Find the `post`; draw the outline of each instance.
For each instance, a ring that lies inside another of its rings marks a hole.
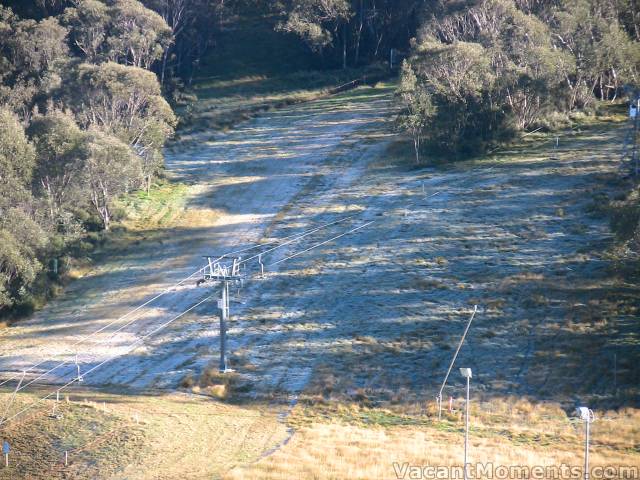
[[[83,378],[81,374],[80,366],[78,360],[78,353],[76,353],[75,358],[75,362],[77,369],[77,375],[76,380],[79,382],[83,382]]]
[[[65,451],[65,458],[64,463],[65,461],[65,467],[68,466],[68,451]]]
[[[459,368],[460,372],[466,379],[466,394],[465,417],[465,424],[464,447],[464,463],[463,472],[464,480],[466,480],[469,478],[468,473],[468,446],[469,424],[470,395],[470,380],[472,376],[472,372],[471,368]]]
[[[228,283],[226,280],[222,282],[222,287],[220,315],[220,359],[219,370],[222,374],[227,370],[226,359],[226,324],[228,313],[228,308],[229,304],[228,297]]]
[[[614,353],[614,393],[616,396],[616,398],[618,394],[617,381],[617,355],[618,354]]]
[[[437,398],[439,398],[441,404],[442,395],[447,381],[464,341],[477,311],[477,305],[474,305],[474,309],[466,326],[464,332],[452,359],[442,384],[439,391]],[[439,421],[441,416],[439,410]]]
[[[595,416],[592,410],[587,407],[578,407],[577,412],[581,420],[585,421],[585,438],[584,465],[583,480],[589,480],[590,476],[589,467],[589,458],[590,424],[595,420]]]
[[[637,141],[640,111],[639,112],[640,102],[640,98],[636,98],[636,111],[634,119],[633,140],[632,161],[635,174],[637,176],[639,172],[638,158],[637,145]]]
[[[637,176],[639,172],[639,167],[637,149],[638,122],[638,118],[640,113],[640,97],[636,101],[636,112],[634,132],[634,148],[635,170],[635,176]]]
[[[586,433],[585,438],[585,449],[584,472],[584,480],[589,480],[590,476],[589,471],[589,447],[590,425],[590,419],[585,420],[585,429]]]
[[[464,480],[468,480],[468,444],[469,422],[469,408],[470,386],[470,376],[466,376],[466,391],[465,426],[464,453]]]

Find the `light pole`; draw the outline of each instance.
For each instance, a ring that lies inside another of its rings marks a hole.
[[[578,407],[577,412],[585,424],[585,440],[584,463],[584,480],[589,480],[590,476],[589,467],[589,452],[590,430],[590,424],[595,420],[595,416],[592,410],[586,407]]]
[[[468,480],[468,442],[469,424],[470,384],[470,380],[472,377],[472,370],[469,368],[460,368],[460,372],[462,376],[466,378],[466,394],[465,417],[465,426],[464,449],[464,468],[463,472],[464,476],[464,480]]]

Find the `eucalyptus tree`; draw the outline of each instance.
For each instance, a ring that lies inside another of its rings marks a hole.
[[[74,7],[68,8],[64,11],[61,17],[63,22],[68,26],[70,32],[69,35],[72,45],[77,48],[88,62],[96,63],[101,60],[105,53],[105,42],[109,31],[111,19],[109,7],[103,2],[99,0],[78,0]]]
[[[35,149],[28,140],[19,119],[10,111],[5,108],[0,108],[0,311],[24,297],[41,268],[38,255],[46,244],[47,236],[38,223],[38,213],[29,188],[35,164]]]
[[[119,196],[133,190],[139,186],[142,173],[142,165],[141,158],[134,153],[128,145],[115,137],[98,130],[92,130],[85,136],[83,144],[84,180],[91,204],[102,221],[105,230],[109,230],[112,219],[113,201]]]
[[[115,0],[110,10],[111,18],[110,31],[106,41],[108,46],[108,58],[112,61],[127,64],[146,69],[150,69],[153,63],[160,59],[172,40],[172,34],[170,28],[162,17],[152,10],[147,8],[140,2],[136,0]]]
[[[293,0],[288,6],[286,20],[280,24],[278,28],[283,31],[294,33],[302,38],[312,51],[321,52],[328,46],[333,46],[338,39],[342,26],[343,67],[346,67],[347,37],[346,24],[353,14],[349,0]]]
[[[572,55],[575,60],[575,68],[571,75],[566,75],[566,83],[570,91],[569,105],[571,109],[583,107],[593,102],[593,94],[596,90],[601,98],[609,97],[609,90],[616,90],[623,83],[637,81],[637,69],[640,62],[640,51],[637,43],[630,39],[618,21],[616,9],[608,8],[605,2],[601,3],[588,0],[563,0],[560,7],[554,13],[552,20],[553,35],[556,44]]]
[[[66,103],[71,106],[82,128],[101,130],[118,138],[130,147],[142,160],[142,173],[148,190],[152,178],[162,163],[162,148],[166,140],[172,133],[176,124],[176,118],[170,106],[162,96],[160,86],[154,73],[141,68],[122,65],[110,61],[98,65],[88,64],[79,64],[70,74],[65,93]]]
[[[419,82],[411,64],[407,62],[403,62],[400,84],[396,95],[400,98],[402,110],[398,117],[398,123],[400,127],[410,133],[413,141],[415,158],[417,164],[421,164],[421,146],[422,140],[425,134],[425,128],[428,126],[436,112],[432,99],[432,95],[427,91],[424,84]]]
[[[64,214],[73,207],[84,203],[84,193],[82,189],[82,178],[84,166],[81,148],[84,138],[84,134],[79,127],[70,113],[61,111],[52,107],[45,115],[35,115],[28,129],[28,133],[36,149],[36,165],[33,178],[34,189],[44,200],[47,206],[50,223],[65,228],[64,223],[69,222],[69,216]]]
[[[17,112],[24,121],[28,121],[34,106],[40,100],[46,99],[60,85],[60,76],[69,60],[68,49],[66,41],[67,31],[53,16],[40,21],[19,19],[10,9],[0,6],[0,104],[8,105],[13,111]]]

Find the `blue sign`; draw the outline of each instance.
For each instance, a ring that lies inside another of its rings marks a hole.
[[[5,455],[9,454],[10,450],[10,446],[8,442],[4,440],[2,450]]]

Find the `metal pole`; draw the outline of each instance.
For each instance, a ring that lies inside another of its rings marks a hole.
[[[635,165],[636,175],[637,178],[638,174],[638,117],[640,117],[640,97],[636,101],[636,110],[635,127],[633,131],[633,157],[636,163]]]
[[[617,381],[617,355],[618,354],[614,353],[614,393],[617,397],[618,394]]]
[[[220,315],[220,359],[219,370],[222,374],[227,370],[226,359],[226,323],[228,312],[228,281],[222,281],[222,289]]]
[[[440,389],[437,397],[438,401],[438,408],[439,410],[438,415],[439,421],[441,418],[441,406],[442,394],[451,371],[461,348],[477,311],[477,305],[474,305],[474,309],[470,318],[467,324],[462,337],[460,341],[449,366],[443,382]]]
[[[465,428],[464,451],[464,480],[468,480],[468,474],[467,470],[468,464],[467,458],[468,450],[468,443],[469,421],[469,408],[470,386],[470,378],[468,375],[466,378],[466,401],[465,424]]]
[[[585,439],[585,445],[584,476],[584,480],[589,480],[590,477],[589,472],[589,447],[590,425],[590,418],[587,418],[585,422],[585,428],[586,432]]]
[[[638,157],[637,147],[638,125],[639,118],[640,114],[640,97],[636,101],[636,113],[634,119],[633,147],[632,156],[632,162],[634,165],[633,167],[635,171],[635,175],[637,176],[639,172]]]

